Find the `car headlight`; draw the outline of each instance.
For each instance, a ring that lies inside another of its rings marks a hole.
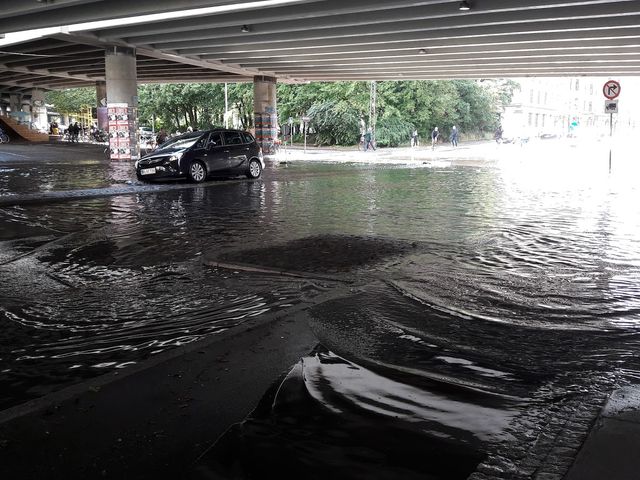
[[[182,158],[183,154],[184,153],[177,153],[169,157],[169,161],[177,161]]]

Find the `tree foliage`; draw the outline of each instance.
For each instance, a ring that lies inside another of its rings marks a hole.
[[[413,129],[417,129],[423,138],[427,138],[434,127],[438,126],[444,135],[448,135],[455,124],[463,134],[493,132],[499,121],[499,114],[510,101],[517,83],[509,80],[487,81],[454,80],[450,81],[386,81],[377,83],[377,114],[376,139],[379,144],[392,146],[407,142]],[[352,132],[359,130],[358,121],[361,116],[367,120],[369,115],[369,82],[343,82],[327,83],[317,82],[309,84],[278,84],[278,107],[281,123],[286,122],[289,117],[298,118],[306,114],[312,118],[312,125],[317,132],[319,143],[332,143],[356,142]]]
[[[225,101],[224,84],[216,83],[188,83],[186,84],[163,84],[143,85],[139,87],[139,110],[138,115],[141,123],[151,124],[155,118],[157,128],[165,128],[170,131],[177,130],[183,131],[190,126],[194,129],[203,129],[224,125]],[[228,85],[228,108],[237,112],[241,127],[247,130],[253,126],[253,85],[246,83],[233,83]]]
[[[157,128],[163,127],[172,130],[183,130],[190,126],[195,129],[205,128],[214,125],[219,125],[223,124],[224,102],[224,85],[216,84],[188,83],[189,84],[164,84],[142,85],[139,89],[139,110],[138,115],[141,123],[151,124],[155,118]]]
[[[417,129],[421,138],[427,138],[434,127],[438,126],[443,135],[448,135],[453,125],[457,126],[462,135],[473,133],[493,132],[497,126],[500,112],[510,103],[512,95],[518,84],[511,80],[463,80],[439,81],[384,81],[377,84],[377,108],[376,139],[379,144],[393,146],[408,142],[412,129]],[[353,82],[317,82],[305,84],[277,84],[277,91],[279,120],[281,125],[287,123],[290,117],[297,121],[303,116],[309,116],[319,144],[355,144],[360,134],[360,119],[369,120],[370,82]],[[185,130],[187,126],[200,129],[224,125],[224,84],[189,83],[143,85],[139,87],[139,119],[142,124],[151,124],[155,118],[157,128],[165,127],[169,130]],[[248,129],[253,126],[253,85],[249,83],[228,84],[229,108],[235,111],[242,128]],[[83,105],[95,105],[95,91],[91,88],[49,92],[46,100],[62,113],[79,111]]]
[[[310,125],[316,132],[316,142],[321,145],[351,145],[358,142],[359,138],[359,113],[349,102],[342,100],[327,100],[321,103],[314,103],[310,108],[308,113],[312,120]]]
[[[96,107],[96,88],[84,87],[54,91],[50,91],[45,94],[45,102],[53,108],[56,112],[65,114],[78,113],[87,108],[87,106],[92,107]]]
[[[376,141],[379,146],[389,146],[394,147],[406,142],[414,129],[414,125],[399,116],[387,116],[378,122],[376,129]]]

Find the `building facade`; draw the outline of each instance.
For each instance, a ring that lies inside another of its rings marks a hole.
[[[515,92],[511,104],[506,108],[501,117],[502,126],[506,137],[523,137],[536,138],[569,136],[584,137],[596,137],[609,135],[610,121],[612,117],[614,133],[621,133],[636,129],[640,124],[637,117],[640,110],[640,78],[634,77],[616,78],[622,86],[619,98],[619,113],[612,116],[604,111],[605,99],[602,86],[611,78],[598,77],[559,78],[523,78],[515,79],[520,85],[520,89]]]

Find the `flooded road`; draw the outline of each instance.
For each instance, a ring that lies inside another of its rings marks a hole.
[[[307,238],[344,238],[345,244],[374,239],[399,245],[398,253],[349,269],[356,281],[352,296],[317,304],[308,313],[320,345],[279,381],[248,420],[233,428],[202,462],[209,468],[232,479],[235,473],[278,472],[284,467],[307,478],[323,478],[347,468],[357,478],[466,478],[497,444],[523,437],[536,420],[521,419],[569,399],[639,379],[637,351],[640,331],[640,217],[638,166],[621,157],[609,173],[604,152],[591,148],[579,149],[555,142],[536,146],[496,149],[468,164],[396,166],[307,163],[271,164],[260,181],[219,181],[183,189],[36,205],[19,205],[0,208],[0,407],[8,407],[90,377],[135,363],[159,352],[230,328],[258,315],[286,309],[330,289],[332,284],[310,278],[290,278],[210,267],[202,259],[252,251],[251,263],[269,265],[271,258],[260,259],[259,251]],[[320,248],[313,255],[316,266],[337,252]]]

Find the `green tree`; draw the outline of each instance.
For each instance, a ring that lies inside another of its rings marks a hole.
[[[165,84],[143,85],[139,88],[139,120],[144,123],[151,123],[155,117],[158,123],[157,127],[162,127],[170,129],[184,129],[189,126],[195,129],[209,128],[213,125],[221,125],[223,121],[224,107],[224,93],[222,84],[196,83],[187,84]]]
[[[249,83],[236,83],[228,85],[228,89],[229,109],[234,108],[238,113],[242,128],[247,130],[253,127],[254,123],[253,119],[254,107],[254,102],[253,85]]]
[[[204,129],[223,125],[225,104],[224,99],[224,84],[218,83],[190,83],[186,84],[162,84],[142,85],[139,89],[139,117],[141,122],[151,124],[155,116],[158,128],[162,127],[171,130],[183,130],[189,126],[195,129]],[[245,83],[228,84],[228,90],[229,110],[235,108],[238,112],[242,128],[248,129],[253,126],[253,85]]]
[[[84,107],[88,106],[92,107],[96,106],[96,92],[95,88],[87,87],[77,88],[54,91],[48,91],[45,96],[45,102],[53,107],[55,111],[65,114],[78,113],[82,111]]]
[[[359,113],[357,109],[344,100],[328,100],[322,103],[316,103],[309,109],[308,113],[311,118],[311,122],[310,126],[316,131],[316,142],[321,145],[330,145],[334,144],[343,145],[352,145],[358,141],[359,137]]]
[[[394,115],[395,116],[385,116],[377,123],[376,130],[376,142],[378,146],[387,146],[394,147],[406,142],[414,129],[414,125],[408,121],[398,116]]]
[[[444,135],[448,135],[452,126],[457,124],[463,136],[469,134],[493,132],[499,121],[500,112],[509,104],[517,83],[510,80],[460,80],[438,81],[385,81],[377,83],[377,143],[391,146],[408,143],[412,129],[417,129],[422,137],[427,138],[433,127],[438,126]],[[279,123],[287,123],[289,116],[297,119],[306,115],[312,117],[311,125],[316,133],[317,141],[322,144],[352,144],[357,143],[361,117],[368,123],[370,82],[360,81],[346,82],[317,82],[305,84],[277,84]],[[139,118],[141,123],[150,124],[156,118],[156,128],[164,127],[170,130],[183,130],[188,126],[200,129],[224,125],[224,84],[190,83],[186,84],[161,84],[143,85],[139,87]],[[242,128],[247,129],[253,127],[253,85],[249,83],[228,84],[229,107],[238,113]],[[80,112],[82,105],[95,105],[95,91],[91,88],[48,92],[47,101],[62,113]]]

